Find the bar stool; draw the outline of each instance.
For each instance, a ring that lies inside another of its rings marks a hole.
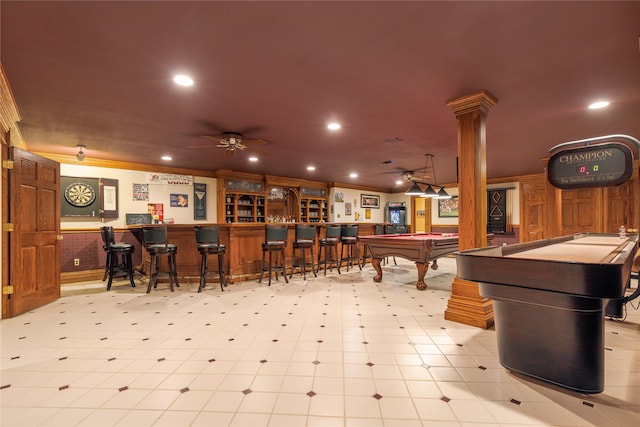
[[[338,269],[339,271],[343,262],[346,262],[347,272],[349,271],[349,267],[352,267],[354,262],[361,269],[358,246],[357,247],[358,239],[358,224],[343,224],[341,227],[341,235],[340,240],[342,244]],[[345,248],[346,250],[346,256],[345,253]]]
[[[398,229],[398,225],[394,224],[386,224],[385,227],[385,233],[383,234],[399,234]],[[393,256],[394,265],[398,266],[396,261],[395,256]]]
[[[146,292],[150,293],[152,287],[157,288],[157,277],[162,274],[167,274],[169,278],[169,287],[172,293],[174,290],[174,284],[179,287],[176,262],[177,245],[167,243],[167,229],[163,226],[143,226],[143,239],[145,248],[151,257],[148,288]],[[159,256],[167,256],[168,266],[168,272],[159,272],[158,259]]]
[[[110,290],[114,276],[120,274],[124,277],[128,277],[132,287],[135,287],[132,260],[132,255],[135,249],[135,245],[124,242],[115,243],[115,236],[113,227],[104,225],[101,229],[101,235],[103,243],[103,248],[106,253],[105,272],[102,280],[105,281],[108,276],[107,290]]]
[[[326,277],[327,266],[328,264],[331,272],[334,265],[337,269],[339,274],[340,274],[338,254],[338,245],[341,233],[340,225],[326,225],[326,237],[319,240],[319,246],[317,268],[318,272],[322,264],[324,267],[324,274]],[[324,257],[322,260],[321,256],[324,251]]]
[[[278,272],[281,272],[287,284],[288,282],[286,271],[285,252],[288,230],[288,225],[267,224],[265,227],[265,240],[262,244],[262,256],[261,271],[259,283],[261,283],[264,272],[268,270],[269,280],[268,285],[271,286],[271,279],[272,271],[275,272],[276,281],[278,278]],[[265,265],[265,257],[268,252],[268,265]]]
[[[367,261],[371,256],[368,253],[367,247],[368,246],[364,245],[361,265],[361,269],[366,265]],[[376,224],[374,227],[374,235],[381,235],[385,234],[385,225],[383,224]]]
[[[306,267],[310,266],[315,278],[317,276],[314,261],[314,248],[316,236],[316,226],[314,225],[296,224],[295,233],[295,240],[293,243],[293,263],[290,275],[290,279],[293,275],[295,267],[300,267],[303,275],[303,279],[306,280]],[[299,253],[299,262],[296,264],[296,249]],[[310,251],[310,262],[307,261],[307,257],[306,255],[307,251]]]
[[[226,246],[219,243],[219,226],[201,226],[197,225],[193,228],[195,229],[196,245],[197,249],[201,255],[200,282],[198,292],[202,291],[206,283],[206,278],[209,273],[216,273],[208,271],[208,255],[217,255],[218,261],[218,273],[222,292],[226,284],[224,272],[224,255],[226,252]]]

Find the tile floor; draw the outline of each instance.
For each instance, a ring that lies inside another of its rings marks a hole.
[[[104,293],[104,283],[64,287],[65,296],[46,306],[1,323],[0,422],[1,426],[302,426],[383,427],[582,426],[640,426],[640,314],[632,308],[625,322],[606,321],[606,389],[602,394],[588,395],[565,390],[508,372],[498,363],[495,330],[483,330],[444,320],[443,316],[455,270],[455,259],[441,259],[439,270],[427,272],[428,291],[415,290],[415,266],[398,258],[398,266],[386,265],[383,283],[372,283],[373,267],[304,280],[296,275],[288,285],[281,280],[268,287],[255,281],[232,285],[223,294],[215,283],[197,295],[197,284],[183,285],[173,294],[161,286],[147,295],[143,286],[132,289],[123,281]]]

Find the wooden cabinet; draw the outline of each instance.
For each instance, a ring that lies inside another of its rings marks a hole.
[[[321,221],[328,222],[328,208],[327,210],[328,202],[326,198],[315,198],[303,197],[300,201],[300,222],[319,222]]]
[[[240,223],[265,222],[265,200],[264,196],[238,193],[226,193],[224,207],[224,223]]]
[[[218,221],[230,224],[233,223],[264,223],[266,208],[265,204],[264,183],[259,176],[247,174],[235,174],[231,175],[218,176]]]

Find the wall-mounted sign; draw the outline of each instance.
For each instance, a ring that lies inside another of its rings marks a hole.
[[[547,171],[549,183],[555,187],[562,189],[571,189],[615,186],[625,183],[633,174],[633,155],[629,147],[620,143],[605,143],[561,151],[553,155],[549,160]]]
[[[147,181],[152,184],[178,185],[193,185],[193,176],[189,175],[184,175],[164,173],[147,173]]]
[[[194,183],[193,185],[195,205],[194,203],[194,219],[206,219],[207,215],[206,205],[207,205],[207,183]]]

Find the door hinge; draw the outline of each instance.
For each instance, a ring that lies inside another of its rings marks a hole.
[[[2,226],[2,231],[5,232],[12,232],[14,231],[14,227],[13,223],[3,223]]]
[[[10,285],[8,285],[2,287],[2,294],[5,295],[12,295],[14,292],[14,287]]]
[[[4,160],[6,161],[2,161],[2,167],[6,169],[13,169],[14,165],[14,161],[10,160]]]

